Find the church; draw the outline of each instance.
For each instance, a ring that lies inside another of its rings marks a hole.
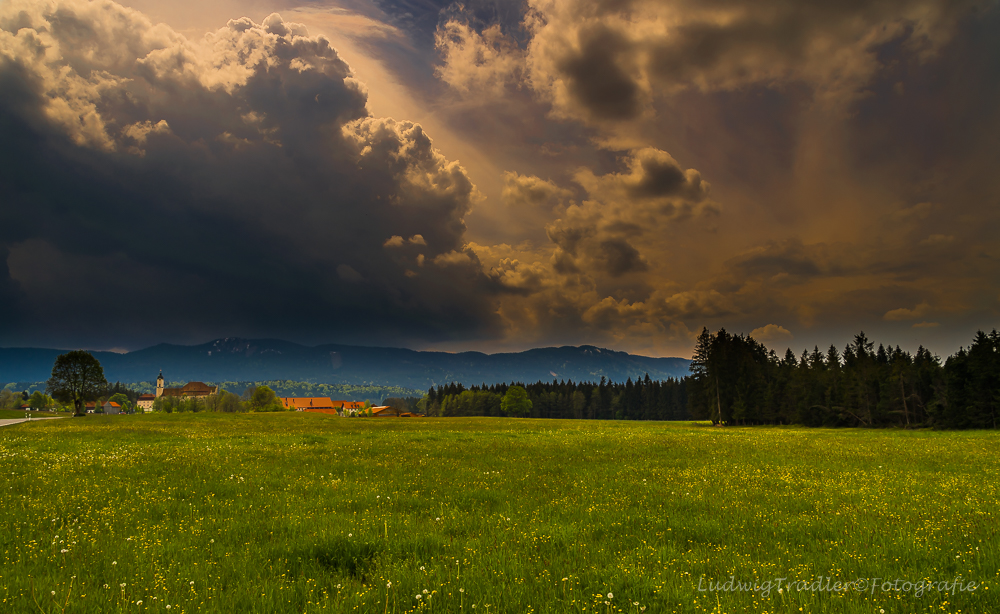
[[[183,398],[202,398],[216,394],[218,386],[209,386],[202,382],[190,382],[181,387],[175,388],[165,388],[162,372],[161,371],[156,381],[156,392],[155,399],[164,396]]]

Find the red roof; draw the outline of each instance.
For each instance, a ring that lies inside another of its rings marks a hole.
[[[286,409],[306,410],[315,409],[334,409],[334,402],[328,397],[279,397]]]

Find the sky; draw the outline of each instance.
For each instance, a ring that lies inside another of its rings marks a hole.
[[[689,357],[701,328],[751,335],[778,352],[846,345],[856,333],[912,351],[921,345],[944,357],[1000,322],[1000,9],[991,1],[900,0],[824,2],[809,0],[256,0],[0,0],[0,346],[134,350],[161,342],[193,344],[221,337],[279,338],[306,344],[343,343],[445,350],[515,351],[540,346],[589,344],[646,355]]]

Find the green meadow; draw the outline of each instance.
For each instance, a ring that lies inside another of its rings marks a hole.
[[[996,433],[782,428],[718,428],[692,423],[526,420],[489,418],[349,419],[301,413],[104,416],[25,423],[0,429],[0,612],[300,613],[305,612],[832,612],[1000,612],[1000,437]]]

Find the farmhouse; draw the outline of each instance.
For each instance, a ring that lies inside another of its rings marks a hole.
[[[337,400],[332,400],[328,397],[279,397],[286,408],[286,409],[316,413],[321,413],[341,416],[351,412],[360,410],[364,408],[364,402]]]
[[[333,401],[328,397],[279,397],[285,408],[289,410],[302,411],[311,411],[320,412],[320,410],[330,410],[330,412],[321,412],[324,413],[330,413],[335,409]]]
[[[115,402],[107,401],[103,406],[103,410],[105,414],[121,414],[121,408],[120,404]]]
[[[190,382],[183,387],[175,388],[165,388],[162,371],[157,378],[156,397],[167,396],[183,398],[203,398],[217,393],[217,386],[209,386],[201,382]]]

